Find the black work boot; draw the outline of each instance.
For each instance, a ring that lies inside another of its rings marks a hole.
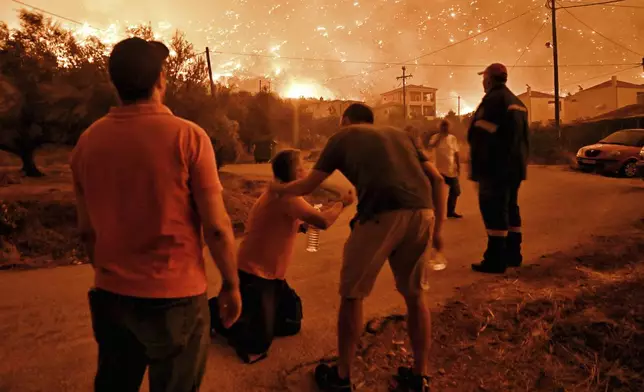
[[[393,377],[397,381],[397,386],[394,392],[430,392],[430,379],[428,376],[416,375],[413,372],[412,368],[408,367],[398,367],[398,374]]]
[[[506,241],[506,237],[494,236],[488,236],[488,244],[486,252],[484,254],[484,258],[482,262],[477,264],[472,264],[472,269],[477,272],[488,273],[493,273],[500,274],[505,272],[507,267],[505,259]]]
[[[320,389],[325,392],[351,392],[353,388],[349,378],[343,379],[339,377],[337,366],[330,366],[326,364],[319,364],[315,370],[315,379],[316,383]]]
[[[517,267],[521,266],[523,259],[521,251],[522,237],[522,232],[509,232],[506,242],[506,258],[508,267]]]

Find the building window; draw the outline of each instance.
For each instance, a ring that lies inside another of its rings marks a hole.
[[[410,114],[415,116],[417,115],[421,115],[422,110],[420,105],[411,105],[410,108]]]
[[[434,93],[432,92],[425,92],[427,93],[423,93],[423,101],[426,102],[433,102],[434,100]]]
[[[421,93],[419,92],[411,92],[410,94],[410,98],[412,102],[420,102],[421,100]]]
[[[423,106],[423,116],[428,117],[435,117],[436,115],[436,110],[434,106]]]

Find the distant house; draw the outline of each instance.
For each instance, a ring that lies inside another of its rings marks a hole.
[[[545,93],[537,91],[533,91],[528,85],[527,91],[517,96],[526,106],[528,110],[529,122],[530,124],[539,123],[546,125],[554,121],[555,119],[555,98],[553,94]],[[560,97],[560,113],[563,113],[563,99]]]
[[[408,85],[406,88],[406,98],[407,114],[409,118],[418,118],[423,117],[427,119],[436,119],[436,95],[437,89],[420,85]],[[397,88],[397,89],[382,93],[380,103],[374,107],[377,120],[385,121],[391,117],[404,115],[403,98],[403,88]]]
[[[644,85],[635,84],[618,80],[614,75],[612,79],[586,89],[582,89],[578,92],[565,98],[565,104],[566,108],[563,119],[564,122],[572,122],[578,120],[589,118],[593,118],[629,105],[640,104],[644,104]]]

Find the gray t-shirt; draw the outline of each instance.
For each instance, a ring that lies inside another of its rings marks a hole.
[[[345,127],[330,138],[313,169],[331,174],[337,169],[353,184],[357,191],[358,202],[356,219],[362,222],[371,219],[377,214],[388,211],[432,208],[432,192],[430,183],[422,167],[422,162],[428,161],[426,156],[407,133],[392,127],[382,127],[363,124]]]

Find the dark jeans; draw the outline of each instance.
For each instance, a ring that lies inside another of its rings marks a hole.
[[[449,188],[448,198],[447,203],[447,211],[448,215],[456,213],[455,209],[456,209],[457,200],[461,193],[460,183],[458,177],[450,177],[443,175],[445,182]]]
[[[300,332],[302,315],[302,302],[296,292],[289,286],[285,280],[269,280],[239,270],[241,297],[242,295],[242,314],[238,321],[228,330],[224,329],[219,318],[218,301],[216,297],[210,300],[211,323],[215,331],[228,339],[229,343],[235,348],[238,355],[245,363],[252,363],[265,358],[270,347],[275,337],[291,336]],[[262,358],[250,358],[259,354]]]
[[[194,392],[199,390],[206,364],[209,339],[209,313],[206,293],[193,297],[170,299],[152,299],[123,296],[102,290],[92,289],[89,293],[89,301],[95,338],[98,344],[98,368],[95,380],[95,392],[138,392],[140,388],[146,369],[149,365],[149,378],[150,392]]]
[[[512,228],[520,228],[522,223],[518,201],[518,194],[520,186],[520,182],[512,183],[506,183],[491,181],[479,181],[479,205],[485,226],[487,230],[506,231]]]
[[[276,311],[278,302],[278,288],[281,281],[265,279],[239,270],[241,297],[242,295],[242,314],[239,320],[231,328],[232,344],[248,354],[256,355],[264,353],[268,350],[275,336]]]

